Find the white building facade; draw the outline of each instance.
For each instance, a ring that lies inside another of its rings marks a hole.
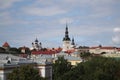
[[[25,65],[29,64],[33,64],[35,67],[36,68],[39,70],[39,73],[41,77],[47,78],[47,80],[52,80],[52,63],[45,60],[33,59],[29,59],[28,61],[28,59],[15,56],[8,54],[0,54],[0,80],[7,80],[7,75],[13,71],[13,69],[17,68],[15,67],[20,67],[20,66],[25,64]],[[11,61],[8,61],[7,57],[11,58]]]

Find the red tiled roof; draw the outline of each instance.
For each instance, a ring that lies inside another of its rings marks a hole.
[[[48,50],[44,51],[40,50],[38,51],[33,51],[30,53],[35,54],[55,54],[60,52],[62,50]]]
[[[91,47],[88,49],[94,49],[98,48],[103,49],[115,49],[115,47],[106,46],[102,47],[97,47],[99,46],[95,47]]]
[[[115,49],[115,47],[101,47],[101,49]]]
[[[88,49],[95,49],[100,47],[91,47]]]
[[[117,48],[118,51],[120,51],[120,48]]]
[[[10,47],[8,43],[6,41],[3,45],[3,47]]]
[[[66,51],[64,52],[69,54],[75,52],[75,51],[76,50],[73,49],[69,50]]]
[[[25,47],[21,47],[19,48],[25,50],[28,49],[30,48],[24,46]]]

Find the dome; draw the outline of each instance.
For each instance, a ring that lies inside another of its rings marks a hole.
[[[64,36],[63,41],[70,41],[70,38],[69,37],[65,37]]]
[[[38,42],[37,37],[35,41],[37,44]]]

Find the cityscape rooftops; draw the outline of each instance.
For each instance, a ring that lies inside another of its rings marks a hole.
[[[117,49],[117,47],[106,46],[102,46],[102,47],[97,46],[95,47],[91,47],[88,49],[97,49],[95,48],[104,49],[110,49],[108,50],[113,49]]]

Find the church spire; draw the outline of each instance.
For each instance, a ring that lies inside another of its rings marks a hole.
[[[71,45],[75,45],[74,38],[72,38],[72,42]]]
[[[68,29],[68,26],[66,22],[66,25],[65,36],[63,39],[63,41],[70,41]]]
[[[67,24],[66,25],[65,37],[69,37],[69,34]]]

